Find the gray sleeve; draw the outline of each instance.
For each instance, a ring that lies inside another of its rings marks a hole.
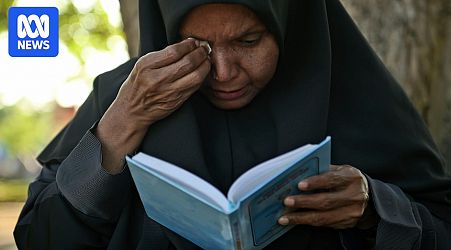
[[[451,225],[445,221],[433,215],[423,204],[413,201],[397,186],[367,177],[371,192],[372,201],[375,209],[380,219],[378,224],[374,229],[375,242],[374,249],[447,249],[451,243]],[[356,237],[356,233],[361,233],[361,231],[353,229],[351,230],[345,230],[340,234],[343,246],[348,249],[356,249],[351,247],[355,242],[352,236]]]
[[[56,182],[59,189],[62,194],[71,204],[74,208],[87,215],[108,220],[115,220],[120,213],[125,204],[130,187],[131,177],[127,167],[121,173],[114,175],[108,173],[102,166],[101,142],[94,136],[93,131],[96,126],[90,130],[88,130],[78,144],[61,164],[58,169],[56,176]]]

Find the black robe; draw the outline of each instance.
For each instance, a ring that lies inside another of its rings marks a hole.
[[[251,166],[302,145],[321,141],[327,135],[332,136],[332,164],[348,164],[360,169],[368,178],[373,205],[380,219],[377,227],[367,231],[358,229],[337,230],[307,226],[297,226],[266,248],[274,249],[360,249],[368,247],[365,238],[375,238],[375,248],[418,249],[444,249],[451,244],[451,177],[444,172],[445,165],[421,119],[401,89],[371,49],[341,5],[337,0],[262,0],[256,1],[223,1],[244,4],[255,11],[277,38],[281,52],[276,74],[266,88],[247,106],[241,109],[225,111],[215,108],[199,93],[194,94],[181,108],[168,117],[152,125],[138,150],[179,165],[209,181],[225,193],[232,182]],[[30,186],[28,199],[18,221],[14,234],[19,249],[174,249],[190,249],[196,246],[147,217],[127,169],[117,175],[110,175],[102,169],[100,144],[93,132],[98,121],[114,99],[122,83],[133,68],[136,58],[96,78],[93,91],[72,120],[43,151],[38,158],[43,167],[41,174]],[[161,49],[178,39],[177,28],[180,21],[189,9],[199,4],[219,1],[197,0],[178,1],[173,0],[142,1],[140,7],[141,54]]]

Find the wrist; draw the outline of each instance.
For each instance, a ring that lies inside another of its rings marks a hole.
[[[355,227],[358,229],[365,230],[373,228],[378,225],[380,219],[374,207],[371,197],[369,197],[368,203],[361,217]]]
[[[119,112],[112,110],[108,110],[100,120],[95,130],[95,134],[101,144],[102,152],[102,166],[109,174],[116,174],[122,172],[125,166],[125,157],[126,155],[134,152],[141,142],[148,128],[143,128],[133,125],[134,121],[127,118]]]
[[[122,105],[115,100],[103,115],[99,122],[98,126],[100,130],[105,130],[109,134],[113,134],[117,136],[123,137],[123,139],[127,139],[134,136],[145,132],[150,124],[144,124],[139,122],[139,118],[134,117],[130,114],[133,113],[129,111]],[[120,131],[120,133],[117,132]]]

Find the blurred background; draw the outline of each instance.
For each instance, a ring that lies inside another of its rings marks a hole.
[[[14,0],[0,0],[0,7],[0,250],[16,249],[12,235],[12,231],[27,194],[27,186],[39,173],[40,167],[35,160],[38,153],[69,120],[90,92],[93,80],[98,74],[112,69],[126,61],[129,57],[122,21],[119,1],[109,0]],[[13,58],[8,55],[7,13],[10,6],[56,6],[59,10],[59,56],[52,58],[37,57],[33,58]]]
[[[114,68],[138,53],[138,11],[137,0],[0,0],[0,250],[15,249],[12,231],[26,196],[28,183],[36,177],[40,170],[40,166],[35,160],[36,156],[60,129],[67,123],[90,92],[94,77],[103,72]],[[425,121],[447,162],[451,162],[451,28],[451,0],[341,0],[378,54],[403,87]],[[56,6],[59,10],[59,27],[60,49],[59,55],[54,58],[13,58],[8,55],[7,11],[10,6]]]

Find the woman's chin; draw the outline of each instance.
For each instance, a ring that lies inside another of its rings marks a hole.
[[[209,101],[216,107],[220,109],[228,110],[239,109],[244,107],[249,104],[252,100],[253,99],[248,97],[250,96],[245,96],[238,98],[230,100],[218,98],[214,96],[210,95],[206,95]]]
[[[209,101],[216,107],[220,109],[228,110],[239,109],[244,107],[250,103],[250,100],[246,100],[245,98],[233,100],[223,100],[215,98],[210,98],[209,96]]]

